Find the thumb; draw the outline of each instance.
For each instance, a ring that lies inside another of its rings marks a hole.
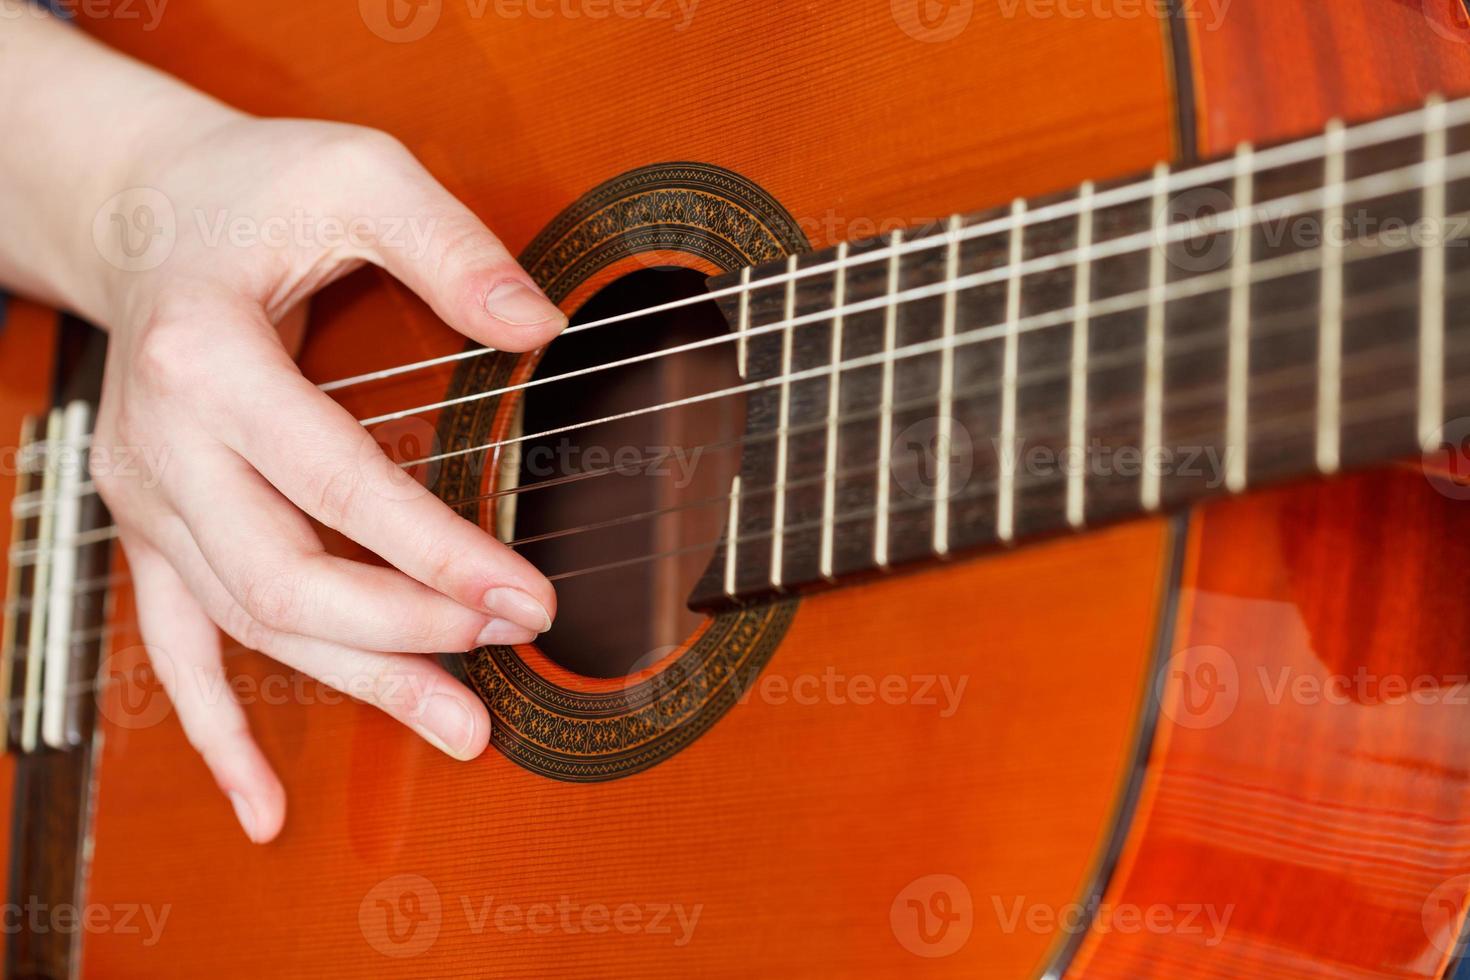
[[[493,233],[471,211],[445,190],[412,154],[395,141],[387,140],[376,179],[365,180],[356,214],[379,217],[380,231],[365,256],[408,286],[455,330],[487,346],[508,351],[527,351],[544,345],[564,330],[568,320],[541,291]]]

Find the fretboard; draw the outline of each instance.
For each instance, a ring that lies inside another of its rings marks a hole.
[[[752,386],[741,474],[731,489],[727,532],[692,604],[710,608],[833,583],[844,577],[994,548],[1183,506],[1209,496],[1436,451],[1470,409],[1470,316],[1459,296],[1470,287],[1470,102],[1435,102],[1420,111],[1269,148],[1241,147],[1234,156],[1177,172],[1162,166],[1144,177],[1081,188],[746,270],[711,282],[740,341],[742,373]]]

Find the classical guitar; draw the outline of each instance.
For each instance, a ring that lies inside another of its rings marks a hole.
[[[378,713],[248,650],[228,650],[230,681],[292,801],[280,839],[251,846],[178,726],[136,631],[129,574],[85,466],[105,338],[80,320],[12,300],[0,338],[0,429],[6,430],[9,556],[3,641],[6,976],[739,976],[1436,977],[1460,975],[1470,883],[1470,304],[1470,22],[1459,0],[1057,2],[1010,0],[856,0],[842,4],[361,0],[360,4],[200,1],[136,17],[79,15],[80,28],[250,112],[356,121],[392,132],[508,242],[573,325],[544,350],[522,357],[470,346],[385,273],[359,272],[316,297],[300,363],[414,479],[536,563],[558,587],[560,617],[538,643],[443,658],[484,698],[494,722],[492,749],[470,764],[451,762]]]

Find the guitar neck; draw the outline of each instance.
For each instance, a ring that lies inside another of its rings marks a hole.
[[[748,433],[741,473],[731,490],[729,529],[692,601],[711,609],[910,563],[991,548],[1183,506],[1213,495],[1402,458],[1458,441],[1457,420],[1470,413],[1470,319],[1458,297],[1470,278],[1470,102],[1433,103],[1418,111],[1266,149],[1242,146],[1234,156],[1177,172],[1162,166],[1143,178],[1093,185],[744,271],[712,283],[740,339],[741,365],[748,388]]]

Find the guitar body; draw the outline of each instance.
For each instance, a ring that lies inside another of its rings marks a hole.
[[[81,936],[83,976],[1043,976],[1443,976],[1455,960],[1470,880],[1470,653],[1470,507],[1407,467],[1274,490],[986,557],[959,559],[711,619],[629,677],[586,677],[527,647],[480,667],[498,730],[494,748],[469,765],[451,762],[386,718],[249,653],[228,660],[262,746],[285,783],[291,812],[279,841],[250,846],[157,691],[129,681],[143,657],[122,589],[103,671],[125,679],[102,693],[85,903],[139,912]],[[121,18],[85,24],[102,39],[251,112],[348,120],[391,131],[503,238],[570,313],[624,276],[675,265],[707,275],[1049,191],[1318,130],[1333,115],[1357,120],[1470,89],[1470,52],[1457,3],[1345,0],[1319,9],[1262,0],[1177,5],[1171,16],[1062,16],[1054,6],[867,0],[839,5],[755,4],[582,4],[579,18],[520,4],[305,4],[206,0],[169,9],[153,31]],[[314,302],[302,370],[320,382],[459,351],[464,343],[387,275],[370,270],[334,286]],[[651,740],[617,721],[717,651],[747,672],[728,703],[698,691],[684,738]],[[453,365],[339,393],[359,418],[442,399],[467,378]],[[53,329],[37,309],[13,303],[0,364],[51,357]],[[514,404],[504,399],[483,419],[441,415],[411,437],[447,446],[466,431],[511,432]],[[5,423],[46,406],[34,381],[6,390]],[[530,377],[531,359],[497,364],[507,378]],[[465,512],[492,526],[484,500]]]

